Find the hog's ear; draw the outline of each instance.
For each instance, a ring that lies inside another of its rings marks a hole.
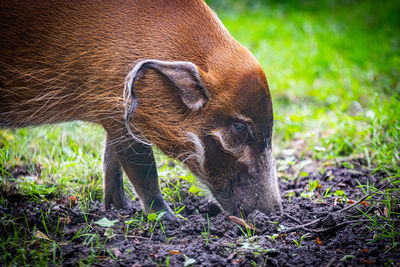
[[[205,105],[208,100],[208,92],[204,87],[200,78],[199,72],[196,65],[190,62],[180,61],[164,61],[147,59],[147,60],[138,60],[128,75],[125,82],[125,94],[128,93],[128,98],[132,96],[132,101],[129,114],[133,112],[137,105],[137,100],[133,89],[135,80],[143,76],[147,69],[153,69],[157,71],[171,82],[175,86],[185,105],[193,110],[200,110]]]

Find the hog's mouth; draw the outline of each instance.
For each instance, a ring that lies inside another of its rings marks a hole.
[[[269,161],[269,165],[263,165],[264,161],[261,160],[255,163],[255,167],[249,167],[240,162],[236,162],[233,166],[224,170],[224,172],[220,171],[219,179],[226,182],[217,188],[211,184],[211,191],[224,210],[235,216],[246,217],[253,211],[257,210],[268,215],[274,212],[281,210],[281,206],[279,190],[277,182],[275,167],[275,162],[272,157]]]
[[[226,183],[223,183],[220,187],[216,188],[215,185],[209,183],[209,188],[213,196],[224,210],[233,215],[241,217],[247,215],[257,207],[257,204],[260,200],[260,193],[255,191],[254,186],[251,186],[252,180],[251,178],[247,179],[241,177],[240,172],[235,168],[231,168],[222,175],[221,174],[216,177],[208,177],[208,180],[213,180],[218,179],[221,181],[226,181]]]

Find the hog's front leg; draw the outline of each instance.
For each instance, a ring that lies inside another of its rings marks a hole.
[[[164,211],[167,213],[163,216],[169,220],[174,220],[175,216],[163,198],[159,186],[157,170],[153,152],[150,146],[135,142],[135,141],[120,143],[113,141],[109,138],[107,138],[106,150],[109,149],[113,151],[113,157],[108,157],[118,161],[115,166],[121,166],[134,186],[136,193],[138,194],[147,213],[152,212]],[[114,201],[118,205],[123,202],[123,198],[124,192],[122,184],[122,176],[117,172],[113,170],[117,167],[110,167],[110,171],[105,171],[105,189],[105,203],[107,203],[107,199],[111,199],[114,206]],[[114,177],[110,176],[106,174],[114,174]]]

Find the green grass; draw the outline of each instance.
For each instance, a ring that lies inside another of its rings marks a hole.
[[[100,128],[93,125],[78,123],[69,123],[64,125],[5,130],[1,130],[0,134],[1,154],[2,167],[0,171],[4,172],[5,166],[12,168],[16,166],[28,166],[27,172],[33,174],[17,180],[18,186],[25,193],[38,196],[42,196],[49,193],[60,194],[60,193],[71,194],[75,194],[77,186],[82,190],[82,194],[92,199],[101,199],[101,187],[102,181],[101,160],[103,132]]]
[[[400,16],[400,1],[360,1],[350,0],[330,1],[326,0],[286,1],[208,1],[235,38],[249,48],[255,55],[267,74],[274,105],[275,122],[274,135],[274,149],[279,158],[278,165],[292,164],[293,159],[286,157],[285,151],[295,149],[301,160],[309,159],[326,164],[345,163],[351,166],[351,159],[362,159],[366,167],[385,173],[389,177],[400,177]],[[78,196],[78,202],[85,211],[90,200],[102,198],[102,182],[101,163],[104,132],[99,126],[75,122],[60,125],[29,128],[0,130],[0,186],[7,188],[8,170],[18,166],[27,166],[29,175],[23,176],[15,181],[17,188],[36,202],[63,195]],[[202,194],[194,176],[180,165],[173,167],[166,165],[170,161],[157,151],[156,155],[165,198],[172,202],[177,213],[184,208],[175,204],[181,200],[180,189],[187,186],[191,193]],[[392,245],[398,241],[399,232],[393,226],[392,218],[399,213],[392,208],[398,205],[399,183],[394,189],[379,191],[380,201],[392,216],[371,217],[371,230],[378,233],[377,237],[393,239]],[[14,229],[7,240],[1,240],[0,251],[4,252],[11,247],[20,251],[14,262],[27,263],[27,248],[36,240],[31,238],[33,230]],[[53,262],[57,264],[58,254],[52,258],[41,258],[59,251],[52,242],[45,242],[35,247],[48,253],[33,253],[35,263]],[[98,238],[86,231],[90,247],[98,243]],[[132,186],[125,178],[125,187],[134,199]],[[0,198],[0,205],[7,208],[7,200]],[[12,223],[13,218],[2,218],[3,223]],[[138,224],[142,225],[145,219],[136,217]],[[84,263],[90,263],[94,259],[87,259]],[[302,165],[298,170],[298,176],[302,171]],[[369,190],[377,189],[369,184]],[[137,227],[133,220],[131,227]]]

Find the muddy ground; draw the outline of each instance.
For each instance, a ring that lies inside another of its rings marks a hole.
[[[319,179],[319,184],[309,199],[299,194],[309,192],[309,177],[293,181],[280,181],[283,205],[283,213],[267,216],[257,211],[250,214],[246,221],[250,225],[246,228],[243,222],[221,211],[217,205],[206,197],[197,197],[182,191],[184,209],[179,213],[186,218],[173,223],[156,220],[150,224],[145,218],[138,226],[141,213],[140,204],[136,202],[131,203],[130,210],[120,211],[105,211],[103,204],[96,201],[90,202],[90,213],[84,214],[72,195],[50,202],[32,203],[15,192],[2,192],[3,197],[7,198],[7,207],[1,207],[0,214],[3,219],[7,214],[16,219],[12,223],[2,224],[0,238],[4,241],[12,231],[12,227],[30,228],[34,238],[39,238],[43,242],[48,242],[47,234],[59,244],[58,252],[50,251],[59,263],[66,266],[75,266],[83,263],[99,266],[178,266],[194,264],[194,266],[363,266],[400,266],[400,253],[391,248],[391,239],[382,239],[371,243],[377,236],[366,228],[369,224],[364,216],[360,216],[362,210],[372,216],[377,213],[385,213],[381,206],[371,206],[372,200],[364,201],[346,210],[351,204],[364,195],[358,185],[369,183],[379,187],[385,183],[381,181],[383,175],[370,173],[370,171],[332,167],[327,169],[323,174],[316,172],[309,174],[311,180]],[[111,220],[118,220],[112,227],[105,227],[93,223],[105,217]],[[343,191],[348,201],[347,205],[342,197],[331,194],[324,198],[322,196],[330,185],[330,193]],[[53,226],[44,229],[42,212],[48,214],[46,221]],[[9,254],[16,253],[17,248],[9,248]],[[4,264],[4,258],[0,256],[0,265]],[[138,220],[127,223],[136,216]]]

